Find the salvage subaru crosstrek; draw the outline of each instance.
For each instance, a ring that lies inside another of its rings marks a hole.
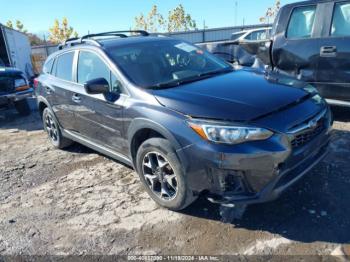
[[[227,63],[203,50],[184,41],[166,37],[152,36],[143,31],[124,32],[119,31],[90,35],[68,40],[60,46],[58,51],[48,58],[43,68],[43,73],[34,81],[39,110],[43,120],[44,127],[53,145],[58,148],[63,148],[75,141],[131,166],[136,170],[148,194],[160,205],[173,210],[183,209],[191,203],[202,193],[212,202],[224,204],[248,204],[270,201],[299,179],[320,161],[326,154],[332,122],[332,117],[328,106],[313,87],[296,80],[260,74],[251,70],[236,71]]]

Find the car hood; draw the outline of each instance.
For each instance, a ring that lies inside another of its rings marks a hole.
[[[305,84],[296,80],[269,78],[261,73],[248,70],[239,70],[226,74],[217,76],[207,79],[182,85],[178,87],[152,91],[158,101],[164,106],[192,117],[237,121],[249,121],[296,103],[310,94],[303,89]]]
[[[5,67],[0,67],[0,76],[13,76],[22,75],[22,72],[19,70],[15,68]]]

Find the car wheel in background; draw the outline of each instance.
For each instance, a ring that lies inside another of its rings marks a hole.
[[[49,108],[45,108],[43,111],[42,117],[44,128],[44,129],[47,133],[50,141],[55,147],[61,149],[70,146],[73,142],[73,141],[62,136],[62,134],[59,126],[53,114]]]
[[[27,100],[26,99],[22,99],[24,100],[21,100],[14,102],[14,105],[18,113],[23,116],[27,116],[30,115],[31,111],[30,107]]]
[[[190,190],[187,185],[182,168],[175,151],[168,140],[161,138],[151,138],[143,143],[138,150],[136,158],[136,167],[140,178],[146,190],[153,200],[162,206],[172,210],[180,210],[185,208],[197,199]]]

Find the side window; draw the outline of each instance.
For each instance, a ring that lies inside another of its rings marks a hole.
[[[294,9],[289,22],[287,33],[287,38],[291,39],[302,38],[311,38],[315,20],[316,8],[316,6],[306,6],[302,7],[299,7]]]
[[[260,30],[262,31],[257,31],[253,32],[246,37],[245,39],[250,40],[255,40],[253,41],[260,40],[265,40],[267,37],[267,33],[266,35],[267,30]]]
[[[43,67],[43,73],[50,74],[51,72],[52,67],[54,59],[49,59],[51,60],[46,61]]]
[[[73,81],[72,77],[72,73],[73,63],[74,52],[70,52],[59,56],[56,59],[55,68],[55,74],[58,78],[69,81]]]
[[[332,36],[350,36],[350,2],[342,2],[340,3],[336,3],[333,17],[331,33]]]
[[[105,78],[109,83],[110,81],[110,71],[106,64],[95,54],[91,52],[85,51],[80,51],[78,63],[78,83],[82,84],[90,80],[98,78]]]

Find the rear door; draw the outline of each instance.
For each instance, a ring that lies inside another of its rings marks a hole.
[[[324,26],[323,35],[321,41],[319,65],[318,80],[319,89],[322,95],[334,103],[344,103],[350,105],[350,0],[346,1],[337,1],[323,4],[327,12],[325,16]]]
[[[74,112],[76,104],[72,101],[72,97],[75,92],[76,88],[76,83],[74,83],[73,72],[73,65],[76,58],[76,51],[68,51],[68,52],[61,54],[57,56],[54,62],[53,67],[51,72],[52,76],[48,76],[47,80],[43,84],[44,92],[46,93],[45,97],[47,97],[58,120],[61,126],[66,130],[75,130],[75,121]]]
[[[75,95],[78,99],[79,109],[75,111],[79,133],[90,140],[121,153],[125,144],[123,129],[123,115],[124,103],[128,96],[124,93],[122,85],[115,74],[110,69],[107,61],[103,56],[96,52],[91,50],[80,50],[77,66],[77,81],[80,88]],[[97,95],[87,94],[84,89],[83,84],[88,81],[97,78],[105,78],[110,84],[110,92],[107,94],[99,94]]]
[[[323,19],[322,10],[316,3],[310,1],[310,3],[296,6],[293,5],[282,8],[279,14],[279,21],[275,27],[274,41],[272,51],[272,61],[276,68],[305,81],[313,83],[316,82],[316,74],[317,70],[320,46],[320,31],[319,22]]]

